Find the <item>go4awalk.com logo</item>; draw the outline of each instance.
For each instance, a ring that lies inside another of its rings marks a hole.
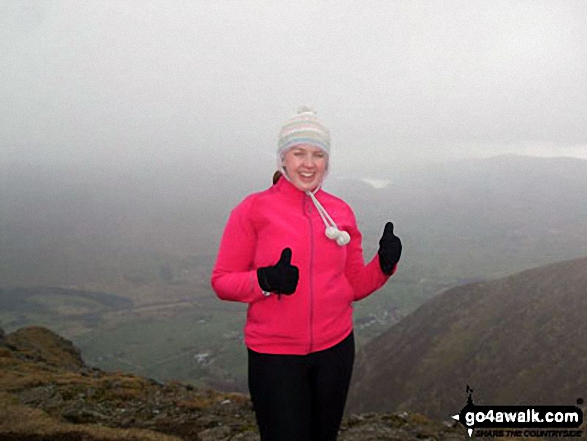
[[[578,406],[533,406],[519,405],[513,406],[477,405],[473,403],[472,394],[473,390],[467,385],[468,398],[467,403],[458,414],[451,416],[466,427],[469,436],[498,437],[581,437],[583,431],[579,429],[583,421],[583,412]],[[576,403],[580,406],[583,402],[580,398]]]

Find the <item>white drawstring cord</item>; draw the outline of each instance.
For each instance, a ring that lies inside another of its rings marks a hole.
[[[315,196],[314,193],[318,191],[320,187],[313,191],[315,192],[306,191],[306,193],[312,200],[316,208],[326,227],[325,233],[328,238],[336,241],[339,246],[347,245],[350,241],[350,236],[348,232],[339,230],[336,224]]]
[[[339,246],[346,246],[350,241],[350,236],[348,232],[339,230],[336,224],[323,207],[314,195],[321,187],[320,185],[313,191],[304,191],[312,200],[326,228],[325,233],[328,238],[336,241]],[[291,181],[282,162],[278,161],[279,171],[281,171],[283,177],[291,183]]]

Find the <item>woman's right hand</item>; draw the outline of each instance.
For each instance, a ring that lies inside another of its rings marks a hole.
[[[299,269],[295,266],[291,265],[292,251],[289,247],[282,250],[281,256],[276,265],[258,268],[257,271],[258,282],[263,291],[281,294],[290,295],[294,293],[298,283],[299,277]]]
[[[402,245],[401,241],[394,233],[394,224],[388,221],[385,226],[383,234],[379,242],[380,246],[378,253],[379,257],[380,266],[383,272],[388,275],[393,274],[395,268],[400,258],[402,250]]]

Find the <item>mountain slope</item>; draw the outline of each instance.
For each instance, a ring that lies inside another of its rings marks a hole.
[[[587,392],[587,319],[587,257],[524,271],[495,281],[475,283],[454,288],[439,294],[403,320],[365,346],[358,355],[349,405],[350,411],[392,411],[408,409],[426,414],[435,418],[446,418],[464,405],[466,384],[474,388],[476,404],[573,404]]]
[[[207,389],[199,389],[175,381],[164,384],[138,376],[119,372],[111,373],[86,367],[78,350],[68,341],[45,328],[31,326],[6,335],[0,328],[0,438],[4,441],[173,441],[189,440],[210,441],[259,441],[253,410],[248,396],[239,394],[223,394]],[[384,439],[397,439],[415,441],[425,438],[443,441],[455,441],[463,438],[462,427],[449,427],[416,414],[388,414],[354,415],[344,421],[339,439],[343,441],[374,441]]]

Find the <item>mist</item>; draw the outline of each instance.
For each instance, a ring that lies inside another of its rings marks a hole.
[[[389,186],[389,204],[406,190],[422,183],[429,193],[442,186],[438,173],[422,172],[430,165],[510,154],[549,157],[587,158],[587,31],[583,23],[587,7],[582,1],[409,2],[289,1],[142,1],[82,3],[68,0],[23,1],[5,0],[0,5],[0,198],[1,234],[5,260],[25,252],[31,265],[21,283],[49,262],[64,262],[59,272],[75,272],[65,262],[77,261],[77,253],[90,253],[89,261],[112,260],[99,254],[118,256],[121,236],[129,247],[214,254],[224,222],[231,208],[249,192],[267,188],[274,169],[277,134],[281,125],[301,105],[313,106],[332,132],[330,172],[324,187],[346,197],[354,179],[378,188]],[[358,216],[371,228],[369,205],[362,209],[360,197],[355,204]],[[483,188],[504,188],[497,175],[488,175]],[[423,191],[405,198],[405,205],[421,199]],[[567,161],[560,176],[575,176]],[[63,249],[59,258],[51,258],[57,249]]]
[[[332,175],[369,174],[375,163],[379,169],[410,167],[423,162],[511,153],[545,156],[587,157],[587,30],[583,24],[587,6],[583,1],[406,2],[294,1],[142,1],[81,3],[71,0],[4,0],[0,6],[0,161],[54,165],[65,164],[107,171],[149,168],[152,163],[164,163],[236,173],[270,175],[275,165],[276,136],[281,123],[301,105],[313,105],[332,131]]]

